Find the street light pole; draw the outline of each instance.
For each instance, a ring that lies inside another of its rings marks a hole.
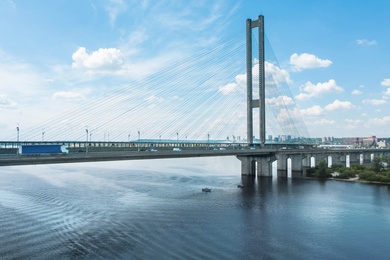
[[[138,154],[140,151],[140,131],[138,131],[138,141],[137,145],[138,149]]]
[[[88,154],[88,132],[89,132],[87,127],[86,132],[86,154]]]
[[[207,150],[209,150],[209,136],[211,135],[207,134],[208,139],[207,144]]]
[[[20,131],[19,126],[16,127],[17,133],[17,156],[19,153],[19,129]]]

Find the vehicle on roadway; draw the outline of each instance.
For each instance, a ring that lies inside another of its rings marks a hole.
[[[42,145],[20,145],[18,150],[19,154],[24,155],[30,155],[49,154],[65,154],[69,153],[68,149],[65,145],[49,144],[46,144]]]

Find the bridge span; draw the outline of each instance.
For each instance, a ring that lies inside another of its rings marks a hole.
[[[131,160],[170,159],[226,156],[234,156],[241,161],[241,174],[245,175],[263,177],[272,177],[272,164],[277,160],[277,177],[288,177],[288,168],[291,168],[291,178],[302,178],[306,177],[306,169],[317,166],[321,161],[326,161],[329,167],[334,164],[339,164],[349,167],[354,164],[369,164],[375,158],[390,158],[390,149],[329,149],[307,148],[294,148],[288,149],[287,147],[277,148],[266,148],[248,149],[244,148],[238,149],[231,148],[209,149],[206,145],[206,148],[199,149],[177,150],[156,150],[136,151],[132,150],[128,151],[122,151],[79,153],[40,155],[0,155],[0,166],[32,165],[43,164],[75,163],[88,162],[116,161]]]

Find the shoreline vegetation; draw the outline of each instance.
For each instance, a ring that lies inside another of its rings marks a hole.
[[[326,161],[322,161],[315,167],[307,170],[307,177],[311,178],[322,179],[327,179],[345,181],[355,182],[359,182],[367,184],[385,184],[390,185],[390,158],[382,159],[376,158],[372,160],[371,164],[365,165],[353,165],[349,168],[342,165],[333,165],[329,168]]]

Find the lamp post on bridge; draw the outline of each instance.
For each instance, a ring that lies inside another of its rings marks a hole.
[[[86,154],[88,154],[88,132],[89,132],[87,127],[86,130]]]
[[[140,151],[140,145],[139,147],[140,143],[140,131],[138,131],[138,143],[137,141],[138,154]]]
[[[17,149],[17,155],[19,155],[19,130],[20,132],[19,126],[16,127],[17,133],[17,145],[16,143]]]
[[[210,136],[208,132],[207,137],[207,150],[209,150],[209,138]]]

